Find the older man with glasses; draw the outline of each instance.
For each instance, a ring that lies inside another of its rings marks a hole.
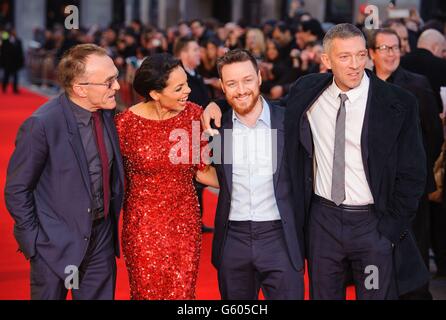
[[[115,256],[119,256],[118,225],[124,190],[124,174],[117,134],[113,119],[113,110],[116,106],[115,95],[120,88],[117,79],[117,69],[105,50],[90,43],[71,48],[63,57],[58,67],[58,73],[64,93],[40,107],[21,127],[17,136],[16,147],[9,163],[5,191],[5,198],[8,209],[15,222],[14,233],[20,250],[31,263],[31,299],[54,300],[65,299],[70,288],[74,300],[113,299],[116,285],[116,265]]]
[[[440,152],[443,141],[443,137],[441,121],[437,112],[436,101],[428,80],[424,76],[407,71],[400,66],[401,48],[402,41],[394,30],[390,29],[380,29],[375,31],[370,35],[368,40],[369,54],[374,64],[374,72],[380,79],[396,85],[408,90],[416,96],[418,104],[424,145],[426,154],[427,174],[427,181],[424,193],[420,201],[419,207],[415,218],[413,222],[413,229],[418,247],[422,255],[427,267],[429,267],[429,207],[428,194],[435,191],[436,189],[433,171],[434,164]],[[428,284],[402,297],[409,299],[432,299]]]

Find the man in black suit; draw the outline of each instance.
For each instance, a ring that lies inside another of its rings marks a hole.
[[[361,30],[350,24],[339,24],[329,30],[324,39],[323,63],[332,70],[333,74],[313,74],[300,78],[292,87],[288,96],[282,101],[287,107],[285,122],[286,147],[296,208],[306,213],[307,256],[309,264],[310,292],[312,299],[345,299],[345,278],[348,270],[352,269],[358,299],[394,299],[423,285],[428,281],[429,275],[415,242],[411,229],[411,223],[417,211],[419,200],[425,189],[426,167],[416,99],[405,90],[380,80],[372,73],[364,70],[368,55],[365,40]],[[205,128],[209,127],[210,118],[218,118],[216,107],[210,105],[203,116]]]
[[[203,47],[207,41],[211,38],[215,36],[215,35],[212,31],[207,28],[202,20],[198,19],[195,19],[190,22],[190,28],[193,36],[196,41],[199,45]]]
[[[285,109],[268,102],[260,95],[261,76],[255,58],[247,51],[238,49],[227,53],[217,62],[223,92],[231,108],[223,116],[220,132],[221,142],[220,157],[215,165],[220,186],[220,190],[215,219],[215,233],[213,241],[212,262],[218,271],[219,288],[223,299],[250,300],[258,299],[260,287],[266,299],[304,299],[304,293],[304,237],[303,233],[304,215],[302,211],[296,213],[284,143],[284,123]]]
[[[188,80],[188,84],[191,89],[191,93],[188,100],[203,107],[207,105],[210,101],[210,92],[204,81],[203,77],[195,69],[200,65],[201,61],[200,47],[194,38],[185,36],[187,37],[180,37],[176,42],[174,48],[174,55],[181,60],[183,66],[187,74]]]
[[[16,146],[8,167],[5,189],[5,199],[7,207],[15,222],[14,234],[21,250],[31,265],[31,299],[52,300],[66,299],[68,290],[72,289],[72,299],[86,300],[99,299],[109,300],[114,298],[116,279],[116,265],[115,256],[119,256],[118,222],[124,193],[124,174],[118,139],[113,117],[113,110],[116,106],[115,94],[120,88],[117,81],[118,71],[113,62],[104,49],[92,44],[75,46],[63,56],[58,68],[58,72],[64,93],[40,107],[21,127],[17,136]]]
[[[18,84],[19,80],[19,76],[18,74],[20,70],[24,65],[24,56],[22,44],[21,40],[17,37],[15,31],[12,31],[6,39],[3,39],[3,42],[0,46],[0,59],[2,66],[4,70],[3,82],[2,84],[3,92],[7,92],[7,87],[9,82],[11,76],[13,80],[13,91],[15,94],[19,94]]]
[[[178,38],[174,46],[174,55],[179,58],[186,72],[188,84],[191,90],[189,97],[189,101],[197,104],[202,107],[206,106],[210,101],[210,93],[208,88],[204,81],[203,77],[199,74],[196,69],[200,64],[201,61],[200,48],[197,42],[194,38],[187,36]],[[199,200],[201,216],[203,213],[203,191],[205,187],[204,185],[198,182],[194,182]],[[212,228],[202,224],[202,232],[213,232]]]
[[[440,94],[440,87],[446,86],[446,60],[442,58],[443,51],[446,47],[446,41],[444,35],[438,31],[433,29],[428,29],[422,33],[418,41],[418,48],[412,53],[402,58],[401,65],[408,70],[425,75],[429,80],[436,98],[438,108],[437,112],[440,113],[443,111],[443,103]],[[432,234],[432,248],[434,252],[437,269],[437,276],[444,278],[446,275],[446,238],[444,232],[446,225],[446,220],[444,212],[444,208],[441,204],[431,201],[430,205],[432,224],[431,228]]]
[[[420,202],[418,210],[412,226],[419,249],[427,268],[429,268],[430,224],[430,215],[428,195],[436,190],[436,186],[433,172],[434,164],[440,153],[443,142],[443,130],[441,120],[438,114],[437,102],[430,86],[429,82],[424,76],[409,72],[400,66],[401,48],[401,40],[393,29],[379,29],[370,34],[368,41],[369,54],[374,63],[374,70],[376,75],[382,80],[399,86],[413,93],[417,98],[419,109],[424,148],[426,153],[427,175],[427,181],[425,190]],[[406,298],[427,299],[432,299],[428,285],[426,285],[412,293],[405,296]]]
[[[428,79],[434,92],[439,108],[438,113],[442,113],[442,102],[440,94],[440,88],[446,86],[446,61],[443,57],[443,52],[446,48],[446,43],[445,36],[438,31],[433,29],[428,29],[421,34],[418,40],[417,49],[401,58],[401,66],[412,72],[426,76]]]

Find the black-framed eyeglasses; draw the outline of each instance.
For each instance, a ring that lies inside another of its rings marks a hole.
[[[103,83],[94,83],[92,82],[78,83],[78,85],[86,85],[101,86],[105,86],[109,89],[111,89],[116,81],[117,81],[119,76],[118,75]]]
[[[398,45],[390,46],[384,45],[382,45],[375,48],[375,49],[381,52],[389,53],[391,50],[394,53],[399,53],[400,51],[400,46]]]

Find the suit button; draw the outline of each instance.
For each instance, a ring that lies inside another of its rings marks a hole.
[[[87,211],[89,213],[91,213],[91,208],[88,208]]]
[[[88,241],[90,239],[88,237],[84,237],[84,241]]]

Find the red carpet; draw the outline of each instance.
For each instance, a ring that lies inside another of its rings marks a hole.
[[[1,148],[0,153],[0,300],[30,299],[29,280],[29,264],[22,255],[16,252],[17,245],[13,236],[13,221],[6,210],[4,202],[4,188],[7,164],[13,150],[16,133],[21,123],[38,107],[48,99],[22,89],[22,93],[18,95],[0,93],[0,126],[1,130],[0,139]],[[216,271],[210,263],[211,257],[211,248],[212,234],[204,234],[197,290],[197,299],[221,299],[218,290]],[[118,259],[118,278],[116,299],[129,299],[129,293],[128,280],[124,260]],[[209,226],[213,226],[213,218],[217,200],[216,196],[209,191],[205,191],[204,198],[204,223]],[[348,288],[348,298],[354,298],[353,288]],[[306,285],[306,299],[308,299],[308,285]]]

